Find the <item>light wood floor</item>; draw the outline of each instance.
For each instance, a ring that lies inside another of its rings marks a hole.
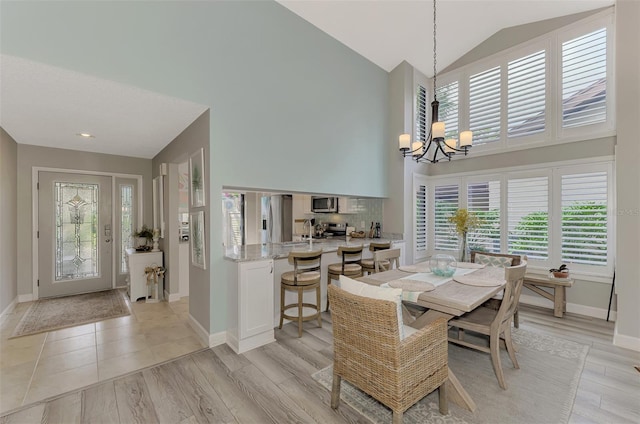
[[[122,375],[190,353],[205,347],[188,323],[188,297],[179,301],[154,303],[137,302],[131,303],[131,315],[78,326],[10,339],[11,334],[31,303],[19,303],[11,313],[6,315],[0,325],[0,414],[13,409]]]
[[[276,331],[277,342],[237,356],[225,345],[199,351],[161,365],[99,383],[22,408],[0,418],[0,423],[65,423],[82,422],[129,423],[136,422],[189,423],[212,422],[269,423],[314,423],[369,422],[342,401],[338,413],[329,407],[330,394],[310,377],[312,373],[332,363],[331,329],[330,316],[325,313],[322,330],[312,322],[306,323],[302,339],[298,339],[296,329],[291,323]],[[523,306],[520,313],[521,327],[576,341],[590,346],[570,421],[574,423],[640,423],[640,374],[633,367],[640,364],[640,353],[612,346],[613,323],[570,314],[561,319],[553,317],[550,310]]]

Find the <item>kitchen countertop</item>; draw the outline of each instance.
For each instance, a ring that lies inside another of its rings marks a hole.
[[[291,251],[310,251],[308,241],[302,241],[300,242],[270,243],[228,247],[225,251],[224,259],[231,261],[238,262],[253,261],[269,259],[286,259]],[[332,239],[313,239],[313,250],[322,249],[323,253],[332,252],[336,252],[339,246],[354,246],[363,245],[366,247],[372,242],[386,242],[391,241],[396,243],[400,242],[404,243],[404,240],[400,240],[384,238],[352,238],[347,242],[343,239],[332,240]]]

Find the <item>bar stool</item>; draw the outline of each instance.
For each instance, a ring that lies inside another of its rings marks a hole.
[[[331,264],[328,267],[327,288],[331,283],[331,279],[339,280],[339,275],[344,275],[353,278],[357,278],[363,275],[361,263],[362,257],[363,245],[350,247],[344,246],[339,246],[337,253],[342,259],[341,263]],[[329,310],[329,300],[327,296],[326,309]]]
[[[319,327],[322,327],[320,303],[321,305],[321,264],[322,250],[308,252],[290,252],[288,258],[288,263],[294,266],[294,270],[283,273],[281,277],[280,306],[280,318],[279,329],[281,329],[285,318],[289,320],[298,322],[298,337],[302,337],[303,321],[317,319]],[[316,304],[304,303],[303,298],[304,291],[316,289]],[[285,290],[298,292],[297,303],[293,303],[285,305]],[[285,311],[291,308],[298,308],[298,316],[287,315]],[[303,316],[303,307],[314,309],[315,313],[307,316]]]
[[[363,272],[363,275],[365,271],[368,275],[369,274],[375,273],[374,260],[373,258],[369,259],[362,259],[361,263]],[[380,250],[390,249],[391,245],[391,242],[379,243],[372,242],[369,246],[369,251],[374,252]],[[380,264],[386,268],[388,264]]]

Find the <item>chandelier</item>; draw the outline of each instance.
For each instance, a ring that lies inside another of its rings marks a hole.
[[[445,139],[445,122],[438,121],[439,113],[439,103],[436,96],[436,13],[436,0],[433,3],[433,94],[434,98],[431,104],[431,119],[432,121],[429,134],[425,140],[417,140],[412,143],[410,134],[401,134],[399,137],[399,149],[404,157],[411,155],[414,160],[419,163],[424,162],[436,163],[442,160],[446,159],[450,161],[453,155],[457,153],[464,153],[465,157],[472,146],[472,131],[464,131],[460,133],[459,140],[452,138]]]

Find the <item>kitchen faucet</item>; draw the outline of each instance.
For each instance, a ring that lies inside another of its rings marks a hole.
[[[310,249],[312,248],[313,230],[312,220],[310,219],[305,219],[303,225],[303,230],[305,229],[308,224],[309,230],[309,245]]]

